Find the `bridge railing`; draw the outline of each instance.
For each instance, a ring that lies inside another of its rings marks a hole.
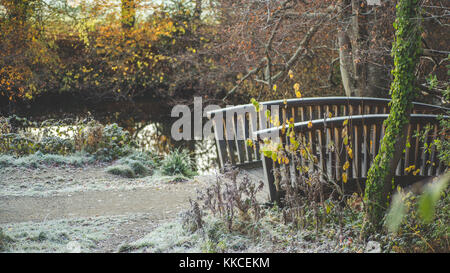
[[[270,158],[264,157],[262,161],[265,180],[272,201],[278,200],[279,192],[276,186],[282,177],[294,183],[297,177],[303,175],[304,170],[298,166],[307,166],[309,170],[319,170],[330,180],[342,182],[344,172],[348,180],[365,179],[368,171],[380,147],[380,142],[384,135],[385,128],[383,123],[389,114],[372,114],[366,115],[345,116],[320,119],[295,123],[292,129],[296,137],[309,151],[309,156],[302,153],[289,153],[289,163],[285,164],[274,161]],[[412,114],[405,138],[407,143],[396,170],[395,176],[406,176],[410,175],[425,176],[436,176],[444,172],[447,167],[438,158],[438,152],[432,143],[437,139],[443,139],[446,134],[440,134],[441,130],[438,115],[424,114]],[[290,144],[290,137],[286,135],[286,128],[280,126],[254,132],[254,137],[262,142],[262,136],[278,134],[282,145]],[[422,139],[417,133],[426,129]],[[351,157],[346,147],[352,147]],[[346,163],[349,168],[343,168]],[[429,146],[429,150],[424,149]]]
[[[263,102],[260,103],[260,111],[256,113],[255,106],[251,104],[229,107],[217,110],[211,111],[207,113],[208,118],[212,120],[216,143],[219,162],[222,169],[225,164],[240,166],[256,164],[261,164],[261,158],[259,150],[259,145],[257,142],[251,147],[245,144],[247,139],[253,139],[253,132],[273,127],[273,124],[266,115],[266,110],[270,110],[272,122],[276,118],[281,125],[287,120],[292,118],[294,122],[310,121],[330,117],[376,114],[384,114],[389,113],[389,99],[360,97],[320,97],[318,98],[306,98],[282,100]],[[419,103],[414,103],[413,113],[420,114],[445,114],[449,109],[427,104]]]

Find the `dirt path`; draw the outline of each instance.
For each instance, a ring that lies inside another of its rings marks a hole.
[[[103,191],[83,192],[49,197],[17,196],[10,197],[6,196],[0,197],[0,224],[7,223],[34,221],[38,222],[41,221],[70,218],[122,215],[141,213],[148,213],[152,215],[155,220],[164,219],[174,215],[188,205],[189,197],[193,198],[191,190],[179,187],[175,189],[163,189],[159,190],[151,189],[141,189],[122,191]]]

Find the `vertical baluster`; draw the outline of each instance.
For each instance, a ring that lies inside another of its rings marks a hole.
[[[342,139],[342,129],[340,126],[336,126],[335,128],[334,126],[334,137],[335,149],[334,153],[335,157],[335,177],[336,181],[340,181],[341,179],[342,168],[344,163],[343,157],[345,152],[345,148],[343,148]]]
[[[308,135],[309,141],[308,146],[310,150],[311,156],[312,157],[309,161],[309,169],[312,170],[316,170],[315,163],[313,159],[317,154],[315,145],[316,141],[315,129],[313,128],[309,129],[308,130]]]
[[[235,148],[234,150],[235,143],[234,138],[235,140],[233,125],[234,127],[234,120],[233,122],[234,115],[232,116],[231,117],[227,111],[226,116],[226,122],[224,122],[224,129],[227,146],[230,161],[232,165],[236,165],[235,154]]]
[[[374,114],[379,114],[380,112],[380,108],[377,104],[374,109]]]
[[[437,166],[436,175],[440,175],[445,169],[446,167],[443,161],[438,159],[437,160],[438,162]],[[442,134],[439,135],[441,136],[436,136],[440,138],[441,143],[443,143],[445,140],[446,134],[444,133]]]
[[[352,127],[351,121],[350,119],[348,123],[345,127],[347,131],[348,137],[348,147],[353,146],[352,148],[354,149],[354,145],[353,142],[355,138],[354,133],[354,131]],[[345,148],[344,150],[346,161],[350,162],[349,163],[349,167],[346,172],[347,174],[348,179],[352,179],[353,177],[353,160],[349,155],[348,151]]]
[[[411,151],[412,131],[412,127],[411,123],[410,123],[407,128],[406,141],[407,141],[405,147],[405,153],[403,169],[403,173],[405,173],[405,171],[404,170],[410,166],[411,156]]]
[[[431,160],[428,170],[428,176],[434,176],[436,172],[436,168],[437,162],[436,157],[437,159],[436,150],[436,146],[434,145],[434,141],[437,139],[438,135],[438,126],[439,125],[435,124],[433,126],[433,132],[432,137],[430,143],[432,145],[431,149],[430,162]]]
[[[275,179],[273,171],[274,166],[272,158],[268,158],[264,156],[262,156],[262,161],[264,177],[265,187],[268,191],[270,200],[272,202],[278,201],[278,197],[275,185]]]
[[[308,106],[308,110],[309,120],[313,120],[314,119],[313,114],[313,108],[310,104],[310,106]]]
[[[242,127],[243,123],[243,119],[244,119],[242,114],[237,114],[233,116],[233,126],[235,138],[235,145],[237,153],[238,160],[241,164],[245,162],[245,156],[244,152],[245,148],[245,144],[244,137],[243,132],[244,134],[244,128]]]
[[[297,120],[296,114],[295,107],[291,107],[290,110],[291,108],[291,116],[293,119],[294,123],[297,122],[298,118]]]
[[[354,158],[354,165],[353,163],[354,169],[354,176],[355,178],[359,178],[361,177],[362,151],[361,153],[362,137],[362,133],[361,126],[359,125],[355,125],[354,128],[354,152],[353,150]]]
[[[414,148],[414,163],[413,165],[417,168],[419,168],[419,158],[420,140],[418,136],[415,137]],[[416,128],[416,132],[414,133],[420,132],[420,123],[417,123]]]
[[[363,127],[363,147],[364,159],[362,165],[362,177],[367,177],[367,173],[369,168],[370,156],[370,124],[364,124]]]
[[[252,133],[258,131],[261,127],[258,126],[259,122],[258,121],[259,112],[258,114],[254,108],[253,110],[249,112],[249,130],[250,130],[249,134],[254,134]],[[254,160],[256,161],[260,159],[259,148],[259,143],[256,139],[252,139],[256,141],[254,141],[254,145],[252,149]]]
[[[226,142],[224,138],[224,124],[223,119],[222,117],[222,122],[216,122],[216,120],[214,114],[211,118],[213,125],[216,143],[220,167],[223,168],[228,161],[227,153]]]
[[[327,126],[326,133],[326,140],[328,152],[327,170],[327,174],[330,180],[331,179],[335,179],[335,176],[333,170],[333,152],[331,148],[331,145],[333,141],[333,137],[332,128],[328,127]]]
[[[248,139],[252,139],[252,136],[250,136],[250,127],[249,123],[250,123],[249,119],[250,113],[244,113],[242,121],[243,123],[242,125],[244,129],[244,135],[245,141]],[[245,154],[248,162],[252,162],[253,152],[253,148],[247,145],[247,143],[244,143],[245,147]]]
[[[300,117],[301,121],[306,121],[306,112],[305,107],[301,106],[303,107],[300,107]]]
[[[427,167],[428,155],[429,155],[427,150],[425,149],[425,145],[428,144],[429,134],[428,132],[424,132],[424,139],[423,144],[421,148],[422,152],[421,160],[420,173],[421,176],[425,176]],[[426,123],[424,126],[425,129],[426,125]]]
[[[318,137],[319,145],[320,157],[319,164],[321,171],[321,173],[326,173],[326,166],[327,168],[326,162],[327,164],[326,155],[326,138],[325,136],[326,132],[326,128],[322,129],[324,130],[318,130]]]

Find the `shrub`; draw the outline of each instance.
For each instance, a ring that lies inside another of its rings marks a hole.
[[[0,153],[5,154],[9,154],[19,156],[21,156],[35,153],[38,149],[39,145],[36,141],[28,137],[15,133],[9,133],[0,135]]]
[[[136,146],[129,133],[115,123],[105,126],[96,121],[89,118],[82,121],[75,121],[70,119],[60,120],[48,120],[44,121],[40,124],[30,122],[26,118],[22,118],[15,116],[8,118],[0,117],[0,153],[18,156],[23,156],[33,154],[39,151],[45,154],[66,155],[76,152],[83,152],[94,155],[98,160],[105,161],[110,161],[131,154],[133,148]],[[30,129],[38,128],[38,132],[34,133]]]
[[[96,158],[103,161],[109,161],[128,155],[132,152],[131,148],[135,146],[128,131],[124,130],[115,123],[104,126],[95,121],[91,121],[86,128],[79,130],[75,137],[75,144],[76,150],[83,151],[95,155]]]
[[[57,154],[66,155],[74,152],[74,146],[72,141],[68,139],[64,139],[59,137],[44,137],[38,144],[38,150],[43,153],[48,154]]]
[[[119,165],[125,165],[130,167],[134,172],[136,176],[145,176],[149,174],[151,174],[151,169],[150,169],[147,167],[140,161],[135,160],[126,158],[127,159],[121,160],[118,161],[122,163]]]
[[[7,250],[8,246],[8,244],[12,242],[13,240],[13,239],[6,235],[4,233],[1,227],[0,230],[0,251],[4,251]]]
[[[126,165],[116,165],[108,167],[106,171],[111,174],[121,176],[121,177],[132,178],[136,177],[136,175],[134,171],[130,166]]]
[[[168,175],[173,176],[178,175],[182,175],[190,178],[196,175],[192,161],[188,153],[184,150],[181,151],[177,149],[170,152],[161,162],[161,170],[164,175]]]
[[[134,152],[128,156],[120,159],[117,162],[117,164],[108,168],[107,171],[108,172],[115,175],[119,175],[125,177],[142,177],[153,174],[153,170],[155,167],[155,163],[153,159],[153,155],[151,153],[139,152]],[[133,175],[128,171],[133,170]]]

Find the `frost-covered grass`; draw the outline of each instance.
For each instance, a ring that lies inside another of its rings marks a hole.
[[[204,252],[215,252],[228,250],[233,251],[245,250],[248,246],[252,245],[251,239],[237,234],[232,234],[225,232],[223,223],[214,218],[208,218],[210,220],[206,225],[204,229],[194,232],[190,232],[184,228],[180,219],[161,225],[153,231],[142,238],[130,244],[124,244],[119,248],[119,252],[132,252],[181,253]]]
[[[210,215],[205,217],[204,226],[200,229],[192,232],[183,227],[183,223],[181,219],[166,223],[160,226],[142,238],[134,242],[121,245],[118,252],[156,252],[171,253],[176,252],[180,253],[199,252],[209,253],[224,252],[230,253],[237,252],[351,252],[356,250],[330,239],[322,235],[317,236],[313,233],[306,231],[300,231],[295,229],[290,225],[284,225],[276,214],[272,213],[264,217],[258,224],[250,224],[242,222],[236,222],[237,229],[229,231],[223,221]]]
[[[39,168],[46,166],[61,166],[68,165],[76,167],[80,167],[89,164],[95,163],[95,159],[91,156],[85,154],[79,153],[65,156],[52,154],[45,154],[38,152],[34,154],[21,157],[17,157],[9,155],[0,155],[0,167],[4,168],[9,167]]]
[[[117,165],[109,166],[105,171],[111,174],[116,175],[123,177],[130,178],[134,178],[136,175],[134,171],[130,166],[126,165],[119,165],[121,164]]]
[[[9,240],[0,251],[5,252],[28,252],[54,252],[58,253],[65,252],[90,252],[98,250],[99,242],[108,238],[111,234],[113,230],[121,224],[128,222],[134,216],[115,216],[113,217],[101,217],[73,219],[55,220],[38,223],[31,222],[8,224],[0,225],[4,234]]]

